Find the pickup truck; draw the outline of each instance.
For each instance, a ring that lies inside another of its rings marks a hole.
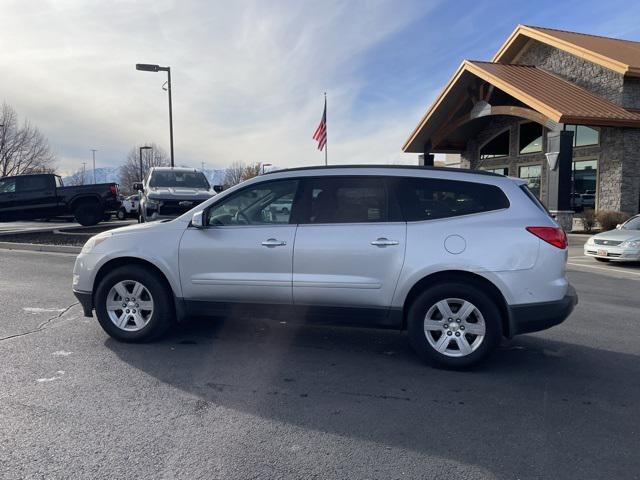
[[[114,183],[95,184],[65,187],[60,176],[52,174],[30,174],[25,175],[0,178],[0,221],[5,221],[35,219],[46,219],[58,216],[73,215],[78,223],[85,226],[95,225],[105,218],[110,217],[110,212],[117,211],[121,205],[118,196],[118,185]]]

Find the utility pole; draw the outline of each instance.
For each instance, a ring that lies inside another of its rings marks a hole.
[[[82,170],[81,185],[83,185],[85,184],[86,166],[86,162],[82,162],[83,168]]]
[[[93,183],[96,184],[96,170],[95,157],[96,149],[91,149],[93,160]]]
[[[201,169],[204,173],[205,166],[205,162],[201,162]]]

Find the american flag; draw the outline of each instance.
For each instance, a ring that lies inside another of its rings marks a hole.
[[[327,108],[326,101],[326,97],[324,107],[322,118],[319,125],[316,130],[313,136],[314,140],[318,141],[318,150],[322,151],[325,147],[327,142],[327,133],[326,112]]]

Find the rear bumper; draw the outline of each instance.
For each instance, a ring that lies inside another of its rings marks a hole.
[[[578,302],[578,297],[574,288],[570,284],[567,293],[561,300],[555,301],[509,306],[509,336],[544,330],[561,323],[569,316]]]
[[[93,296],[91,292],[88,292],[73,290],[74,294],[79,301],[83,309],[84,315],[86,317],[92,317],[93,305]]]

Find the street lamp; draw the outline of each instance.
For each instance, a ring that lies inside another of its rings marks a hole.
[[[169,115],[170,137],[170,147],[171,167],[174,167],[174,157],[173,134],[172,112],[171,79],[170,67],[162,67],[158,65],[148,64],[136,64],[136,70],[141,71],[156,72],[163,71],[167,71],[167,86],[169,106]]]
[[[139,152],[140,172],[140,182],[144,181],[143,167],[142,158],[142,150],[149,150],[153,148],[150,146],[142,146],[140,147],[139,148]]]
[[[96,174],[95,157],[96,149],[91,149],[93,161],[93,179],[95,185],[96,183]]]

